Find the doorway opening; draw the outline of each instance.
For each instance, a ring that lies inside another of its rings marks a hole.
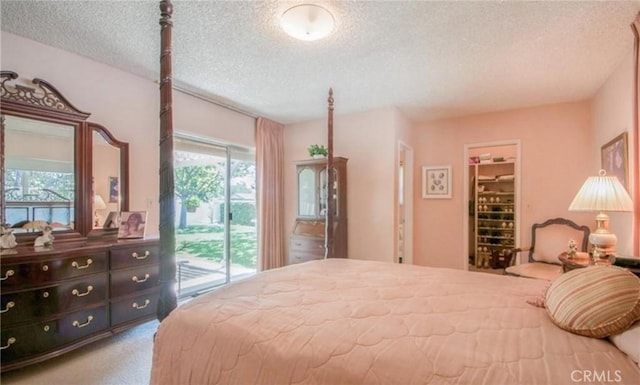
[[[413,149],[406,144],[400,141],[398,144],[397,177],[396,184],[397,184],[396,215],[396,235],[395,239],[396,247],[396,253],[394,261],[398,263],[413,264],[413,161]]]
[[[505,269],[512,261],[511,251],[520,244],[521,191],[520,187],[521,173],[521,145],[519,140],[481,143],[465,145],[464,152],[464,195],[466,204],[463,213],[463,265],[467,270],[503,274]]]

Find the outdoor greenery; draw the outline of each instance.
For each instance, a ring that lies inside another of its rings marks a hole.
[[[231,202],[232,223],[238,225],[245,225],[250,226],[255,225],[256,213],[256,208],[254,203],[246,202]],[[218,223],[224,223],[225,203],[220,203]]]
[[[61,196],[70,200],[74,200],[74,187],[75,185],[73,173],[35,171],[12,169],[7,169],[5,173],[5,189],[8,190],[13,188],[22,189],[26,184],[30,191],[21,191],[20,194],[39,194],[39,200],[58,200],[61,198],[51,195],[47,196],[41,194],[42,189],[48,189],[53,191]]]
[[[196,208],[201,202],[205,202],[215,197],[223,196],[224,193],[223,188],[224,177],[218,168],[213,165],[208,165],[204,166],[199,165],[191,166],[179,167],[175,169],[175,195],[182,202],[180,212],[178,228],[183,230],[187,225],[187,207]]]
[[[209,225],[188,226],[183,229],[176,229],[176,250],[178,254],[184,254],[210,261],[219,263],[223,262],[224,254],[224,226],[219,224]],[[250,226],[230,225],[231,250],[230,251],[232,264],[237,264],[249,268],[255,268],[257,263],[257,238],[255,232],[255,226]]]

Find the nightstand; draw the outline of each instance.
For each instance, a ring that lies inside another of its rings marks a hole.
[[[562,253],[558,258],[562,264],[563,273],[579,268],[583,268],[589,266],[595,265],[606,266],[616,266],[612,263],[612,259],[596,259],[594,262],[594,259],[590,257],[580,257],[568,258],[567,253]],[[640,268],[631,267],[623,266],[617,266],[623,268],[628,270],[640,278]]]
[[[607,266],[611,266],[611,261],[608,259],[597,259],[595,260],[589,256],[590,257],[579,257],[569,258],[566,253],[561,253],[558,258],[562,264],[563,273],[579,268],[583,268],[589,266],[596,265]]]

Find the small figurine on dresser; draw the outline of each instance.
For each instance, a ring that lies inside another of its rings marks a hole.
[[[1,229],[0,245],[0,249],[9,249],[13,248],[17,246],[16,238],[14,234],[13,233],[13,229],[12,229],[7,226],[2,226]]]
[[[52,227],[50,226],[45,226],[42,232],[42,235],[37,237],[35,240],[34,245],[36,247],[47,247],[52,245],[53,243],[54,237],[52,234]]]

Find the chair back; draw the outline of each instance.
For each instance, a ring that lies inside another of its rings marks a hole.
[[[531,245],[529,252],[529,262],[542,262],[560,264],[558,257],[561,253],[567,251],[570,240],[574,240],[580,251],[585,252],[587,251],[590,230],[588,226],[581,226],[570,220],[563,218],[554,218],[541,223],[537,223],[532,226]]]

